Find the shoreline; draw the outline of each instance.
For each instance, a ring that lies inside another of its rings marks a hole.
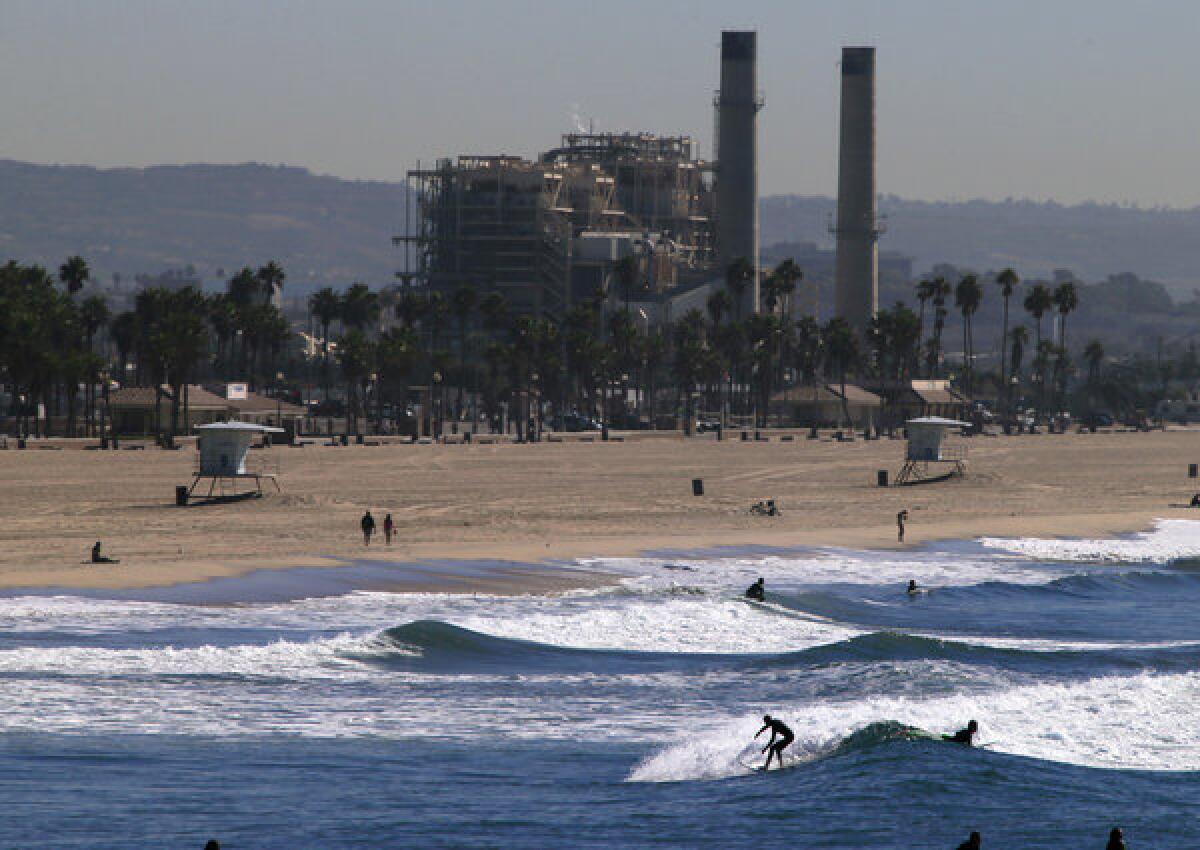
[[[75,595],[101,598],[229,604],[237,602],[279,602],[358,591],[502,595],[547,595],[578,590],[616,587],[625,576],[590,568],[577,562],[593,558],[700,557],[716,556],[722,548],[744,551],[762,548],[789,551],[812,550],[905,551],[940,542],[971,541],[984,537],[1025,537],[1059,539],[1108,538],[1152,530],[1158,520],[1182,518],[1169,511],[1152,514],[1055,515],[962,520],[923,528],[908,527],[905,544],[896,543],[894,527],[882,525],[806,531],[775,530],[736,540],[715,531],[710,537],[583,538],[540,547],[536,543],[427,545],[403,556],[348,558],[321,555],[285,565],[272,560],[234,565],[183,561],[153,572],[153,580],[120,574],[120,565],[96,565],[105,569],[72,577],[86,580],[62,584],[24,583],[20,574],[0,577],[1,597]],[[253,589],[255,585],[273,588],[265,592]]]
[[[616,578],[572,561],[739,548],[896,550],[896,513],[908,509],[907,549],[936,541],[996,537],[1105,537],[1145,530],[1157,519],[1200,517],[1200,511],[1184,508],[1200,484],[1185,473],[1200,453],[1195,430],[1163,432],[980,437],[971,440],[966,477],[917,487],[876,487],[876,471],[896,467],[905,446],[900,440],[751,442],[672,438],[623,442],[492,445],[391,445],[262,450],[282,465],[282,493],[236,502],[175,507],[174,486],[190,478],[192,457],[186,452],[0,452],[0,591],[52,587],[83,590],[136,590],[234,578],[266,570],[350,569],[364,561],[386,563],[398,584],[421,591],[543,593],[611,584]],[[363,547],[357,522],[368,509],[380,524],[389,512],[396,522],[397,541],[389,548],[378,535],[369,550]],[[95,540],[122,563],[93,565],[84,559]],[[782,512],[776,517],[755,516],[749,506],[773,498]],[[462,564],[493,564],[488,575],[463,575]],[[704,480],[704,496],[691,493],[694,478]]]

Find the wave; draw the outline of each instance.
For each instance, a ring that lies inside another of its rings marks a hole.
[[[1048,561],[1087,562],[1117,562],[1121,563],[1154,562],[1165,564],[1180,559],[1200,558],[1200,522],[1192,520],[1173,520],[1159,519],[1152,530],[1118,538],[1078,539],[1002,538],[985,537],[978,540],[983,546]]]
[[[904,727],[941,732],[956,730],[972,717],[980,722],[979,739],[990,751],[1088,767],[1172,771],[1200,771],[1200,731],[1188,721],[1200,692],[1200,672],[1177,674],[1140,674],[1132,676],[1102,676],[1077,682],[1028,684],[945,695],[890,695],[765,707],[788,723],[797,735],[792,758],[795,765],[836,754],[843,741],[885,718]],[[750,772],[743,755],[761,722],[757,714],[730,718],[697,719],[689,737],[651,754],[632,769],[629,781],[678,781],[728,778]]]

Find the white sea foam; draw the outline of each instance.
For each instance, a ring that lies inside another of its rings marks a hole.
[[[916,577],[924,585],[966,586],[991,581],[1036,585],[1043,584],[1062,576],[1067,570],[1058,566],[1032,563],[991,553],[969,554],[936,551],[904,552],[867,552],[833,549],[824,549],[808,552],[788,554],[688,557],[595,558],[582,561],[583,566],[620,575],[636,576],[635,586],[658,587],[678,582],[705,588],[745,587],[757,576],[765,577],[768,588],[776,586],[792,587],[822,584],[902,584]]]
[[[979,541],[985,546],[1038,559],[1073,562],[1111,562],[1130,563],[1153,562],[1165,563],[1174,559],[1200,556],[1200,522],[1191,520],[1158,520],[1152,530],[1120,538],[1082,539],[1006,538],[983,538]]]
[[[1200,690],[1200,673],[1095,678],[1084,682],[1035,684],[931,698],[875,696],[863,699],[796,703],[776,710],[797,735],[790,758],[793,764],[830,755],[847,736],[876,722],[892,721],[932,732],[954,731],[972,717],[980,720],[979,742],[994,751],[1092,767],[1187,771],[1200,769],[1200,730],[1181,719],[1189,717]],[[749,772],[746,759],[747,743],[762,721],[753,714],[695,724],[686,741],[671,745],[645,759],[629,774],[632,781],[674,781],[724,778]]]

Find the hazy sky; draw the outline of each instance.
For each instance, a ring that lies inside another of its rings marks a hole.
[[[761,84],[767,103],[760,120],[761,191],[833,194],[836,183],[837,62],[842,44],[877,45],[879,190],[914,198],[1023,197],[1191,206],[1200,204],[1195,164],[1200,131],[1200,4],[1194,0],[862,0],[728,2],[483,0],[290,2],[278,0],[0,0],[0,158],[109,166],[194,162],[284,162],[343,177],[397,179],[417,160],[461,153],[532,153],[550,147],[581,118],[600,128],[692,133],[706,157],[711,149],[713,91],[717,84],[720,29],[758,28]]]

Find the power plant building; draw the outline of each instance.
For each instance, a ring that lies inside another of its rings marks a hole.
[[[844,319],[860,334],[865,333],[878,309],[878,266],[877,243],[881,230],[876,208],[875,87],[875,49],[871,47],[845,47],[842,52],[838,191],[835,233],[836,237],[835,314]]]
[[[406,245],[404,281],[444,295],[464,286],[505,295],[513,312],[561,318],[573,305],[598,296],[624,296],[618,264],[633,256],[637,280],[632,300],[661,300],[704,287],[721,286],[727,265],[742,256],[758,268],[758,241],[756,112],[762,107],[755,90],[755,32],[726,32],[721,39],[721,89],[716,98],[719,163],[699,159],[690,136],[641,133],[574,133],[563,135],[559,145],[531,159],[511,156],[461,156],[408,172],[413,221],[396,243]],[[757,279],[747,296],[746,313],[758,307]]]

